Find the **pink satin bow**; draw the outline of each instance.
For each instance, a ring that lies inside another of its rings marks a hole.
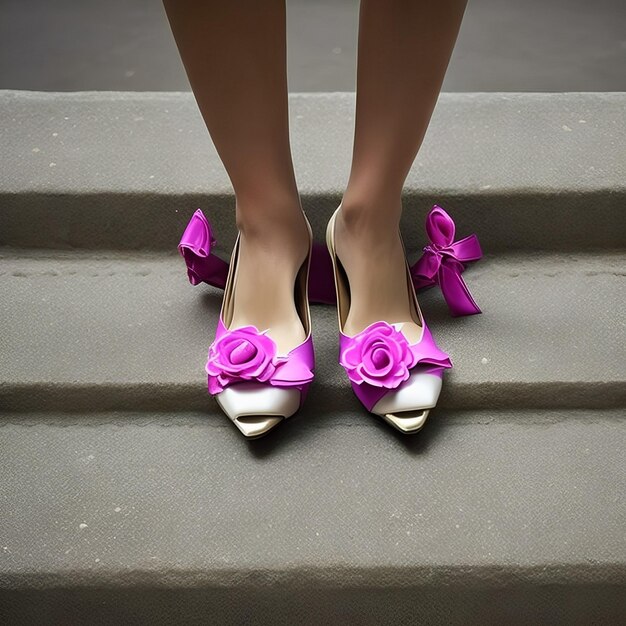
[[[481,259],[482,253],[477,236],[473,234],[454,243],[455,225],[451,217],[440,207],[435,205],[428,214],[426,221],[426,230],[431,243],[425,247],[423,255],[411,268],[412,279],[416,290],[439,284],[452,316],[470,315],[482,312],[471,295],[461,275],[468,262]],[[204,282],[222,289],[225,285],[229,264],[211,251],[216,243],[210,224],[200,208],[194,213],[181,238],[178,248],[186,263],[189,281],[194,285]],[[336,304],[331,260],[324,245],[314,241],[309,282],[309,298],[311,302]]]
[[[411,267],[412,277],[416,290],[438,284],[448,305],[452,317],[482,313],[460,274],[466,269],[466,263],[480,259],[483,255],[477,236],[473,234],[455,242],[455,223],[444,209],[435,204],[428,215],[426,221],[426,231],[431,243],[424,247],[424,253]]]

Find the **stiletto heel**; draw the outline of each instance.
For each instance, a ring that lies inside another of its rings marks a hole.
[[[266,434],[284,420],[295,414],[302,405],[314,375],[314,352],[311,331],[311,321],[308,297],[308,277],[311,263],[312,235],[310,224],[305,216],[309,237],[309,252],[295,279],[294,294],[296,307],[306,335],[305,340],[285,354],[278,354],[277,345],[268,334],[269,329],[261,331],[252,325],[230,329],[233,313],[233,297],[237,276],[240,237],[238,236],[232,252],[215,339],[210,347],[206,366],[209,393],[214,396],[225,414],[230,418],[245,437],[253,439]]]
[[[331,216],[326,233],[326,242],[332,260],[337,300],[338,323],[340,336],[339,361],[348,375],[354,392],[366,408],[403,433],[416,433],[422,428],[430,412],[436,405],[442,385],[443,369],[451,368],[452,364],[447,354],[438,348],[424,320],[417,300],[409,266],[405,254],[407,285],[409,293],[412,320],[422,329],[420,340],[411,344],[401,331],[402,323],[374,322],[357,334],[349,336],[344,333],[344,327],[350,306],[350,291],[348,279],[335,250],[335,221],[341,206]]]

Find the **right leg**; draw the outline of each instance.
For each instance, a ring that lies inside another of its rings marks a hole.
[[[351,172],[336,224],[337,252],[348,275],[351,291],[351,304],[345,327],[349,334],[356,334],[375,321],[404,322],[403,331],[413,342],[419,339],[422,329],[413,322],[407,285],[405,254],[399,234],[403,186],[423,139],[440,90],[465,9],[466,0],[440,0],[436,2],[396,0],[361,0],[360,8],[355,131]]]
[[[293,293],[295,277],[308,252],[309,236],[302,212],[293,169],[289,139],[286,64],[286,25],[285,0],[239,0],[235,2],[212,0],[163,0],[167,15],[197,102],[212,139],[234,187],[237,225],[241,233],[239,266],[231,328],[252,324],[260,330],[271,328],[270,334],[278,345],[279,352],[286,352],[304,339],[304,331],[295,308]]]

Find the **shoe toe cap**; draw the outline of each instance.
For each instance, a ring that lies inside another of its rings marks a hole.
[[[281,388],[257,382],[243,382],[225,388],[221,393],[215,396],[218,403],[227,416],[232,420],[243,434],[248,437],[260,436],[274,427],[283,419],[291,416],[298,410],[300,402],[300,391],[295,388]]]
[[[395,427],[404,432],[415,432],[422,427],[431,409],[436,405],[442,386],[442,378],[436,374],[414,371],[406,381],[396,389],[391,390],[380,399],[372,409],[372,412],[384,418]]]

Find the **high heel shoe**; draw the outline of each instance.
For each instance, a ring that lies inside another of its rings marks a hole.
[[[417,300],[408,262],[406,262],[406,274],[412,320],[421,328],[420,340],[411,344],[401,331],[402,323],[374,322],[355,335],[347,336],[343,330],[350,306],[350,290],[347,275],[335,252],[335,221],[341,206],[333,214],[328,224],[326,235],[326,242],[332,260],[337,300],[337,309],[340,338],[339,353],[339,363],[344,367],[355,393],[364,406],[372,413],[378,415],[395,428],[404,433],[416,433],[422,428],[430,412],[436,405],[442,385],[442,378],[444,369],[453,367],[449,356],[438,348],[424,320]]]
[[[309,252],[295,279],[294,293],[296,308],[306,335],[305,340],[285,354],[278,354],[276,342],[268,335],[268,329],[260,331],[254,325],[229,329],[233,315],[234,292],[236,287],[240,239],[238,235],[231,257],[215,339],[209,349],[206,367],[209,392],[245,437],[253,439],[266,434],[281,422],[294,414],[302,405],[314,375],[314,352],[311,333],[311,321],[307,287],[311,261],[312,235],[310,224],[304,217],[309,233]]]

